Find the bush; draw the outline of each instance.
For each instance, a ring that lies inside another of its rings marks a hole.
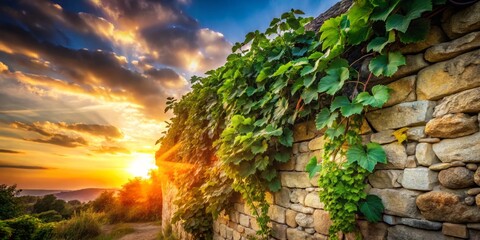
[[[9,240],[12,235],[13,231],[4,221],[0,221],[0,240]]]
[[[12,240],[19,240],[32,239],[37,228],[41,222],[40,220],[32,216],[28,215],[23,215],[23,216],[5,221],[8,226],[9,227],[13,230],[12,235],[10,238]]]
[[[33,216],[38,218],[42,221],[46,223],[53,222],[58,222],[62,220],[62,215],[60,215],[57,211],[53,210],[51,210],[49,211],[43,212],[38,214],[34,214]]]
[[[95,213],[90,210],[79,213],[81,214],[76,214],[69,220],[64,221],[59,223],[57,227],[57,237],[61,239],[70,240],[93,239],[101,234],[101,227],[103,219],[103,214]]]
[[[55,235],[55,225],[52,223],[41,223],[36,230],[32,239],[33,240],[49,240],[54,239]]]
[[[15,197],[21,190],[16,190],[16,185],[8,186],[4,184],[0,184],[0,220],[2,219],[6,219],[13,218],[17,216],[19,211],[18,206],[16,202]]]

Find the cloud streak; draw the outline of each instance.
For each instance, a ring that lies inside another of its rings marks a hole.
[[[31,170],[48,170],[53,168],[44,167],[42,166],[24,165],[14,165],[4,164],[0,164],[0,169],[3,168],[14,169]]]
[[[15,154],[23,154],[24,152],[17,151],[13,150],[4,149],[0,149],[0,153]]]

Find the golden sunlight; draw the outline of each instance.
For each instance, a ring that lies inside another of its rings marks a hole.
[[[152,170],[157,169],[157,167],[155,164],[154,155],[152,154],[138,153],[134,153],[133,158],[131,162],[128,166],[126,170],[130,174],[134,177],[148,178],[149,176],[149,172]]]

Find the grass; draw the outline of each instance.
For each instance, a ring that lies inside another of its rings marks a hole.
[[[92,211],[86,211],[74,215],[71,219],[64,221],[58,223],[57,228],[57,234],[56,234],[59,239],[70,240],[93,239],[99,236],[102,232],[101,226],[105,219],[104,214],[95,213]]]
[[[115,225],[111,231],[111,232],[103,234],[94,239],[96,240],[113,240],[118,239],[128,234],[134,233],[135,231],[134,227],[133,229],[129,224],[121,223],[123,224],[119,224]]]

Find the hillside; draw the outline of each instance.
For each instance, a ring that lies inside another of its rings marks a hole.
[[[74,200],[78,200],[82,202],[87,202],[93,200],[99,196],[102,192],[107,191],[117,191],[117,189],[94,188],[85,188],[87,189],[74,190],[68,191],[70,190],[49,190],[29,189],[23,190],[18,196],[28,196],[26,195],[35,196],[42,196],[50,194],[54,194],[58,198],[67,201]]]

